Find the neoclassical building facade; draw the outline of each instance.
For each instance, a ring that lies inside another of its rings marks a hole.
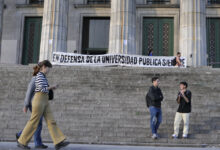
[[[44,59],[52,59],[52,53],[57,51],[60,52],[65,52],[85,54],[118,54],[147,55],[149,50],[153,50],[154,56],[174,56],[179,50],[187,60],[187,65],[195,67],[202,66],[208,66],[219,67],[220,63],[220,0],[15,0],[0,0],[0,63],[21,64],[25,65],[37,62]]]

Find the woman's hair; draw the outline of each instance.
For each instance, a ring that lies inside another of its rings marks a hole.
[[[33,71],[33,76],[36,76],[37,74],[43,66],[47,67],[52,68],[52,65],[49,60],[44,60],[40,62],[35,66],[33,67],[34,73]]]

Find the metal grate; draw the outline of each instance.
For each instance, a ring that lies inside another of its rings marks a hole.
[[[220,4],[220,0],[208,0],[208,4]]]
[[[87,3],[90,4],[110,4],[111,0],[88,0]]]
[[[29,4],[43,4],[44,2],[44,0],[29,0]]]
[[[170,0],[147,0],[147,4],[169,4],[170,2]]]

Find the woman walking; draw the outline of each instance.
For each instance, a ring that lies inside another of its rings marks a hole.
[[[28,86],[27,92],[26,93],[24,105],[25,103],[25,105],[23,109],[24,113],[28,113],[27,112],[29,108],[30,112],[32,112],[32,100],[34,96],[35,90],[35,84],[36,76],[39,71],[39,68],[37,64],[33,69],[34,69],[33,76]],[[34,138],[35,148],[41,149],[45,149],[49,147],[45,145],[42,142],[41,134],[42,128],[43,116],[41,116],[37,129],[34,134]],[[16,134],[16,139],[17,141],[22,133],[22,131],[21,131],[17,133]]]
[[[44,60],[38,64],[39,70],[40,70],[36,76],[35,84],[36,88],[35,89],[35,93],[32,104],[32,112],[30,120],[27,123],[19,139],[18,140],[18,147],[25,149],[30,149],[29,145],[28,144],[37,128],[38,125],[41,117],[43,115],[47,124],[49,131],[51,137],[55,146],[56,150],[58,150],[63,147],[67,146],[70,142],[65,141],[66,138],[62,132],[58,127],[53,117],[53,115],[48,102],[48,96],[49,90],[54,90],[58,87],[56,86],[49,86],[48,83],[46,76],[49,72],[50,68],[52,68],[52,64],[47,60]]]

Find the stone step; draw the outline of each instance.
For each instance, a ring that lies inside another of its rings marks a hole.
[[[60,87],[55,92],[55,99],[51,104],[55,119],[61,129],[71,142],[80,143],[92,143],[105,144],[109,143],[124,144],[162,144],[207,144],[214,145],[220,143],[220,108],[220,103],[219,99],[220,95],[220,80],[220,70],[208,68],[193,68],[181,69],[177,68],[173,69],[114,67],[74,67],[54,66],[48,78],[50,84],[59,83]],[[5,86],[0,86],[0,132],[4,135],[0,137],[0,141],[14,141],[16,132],[24,127],[30,116],[29,112],[26,116],[22,112],[23,102],[28,82],[31,80],[32,66],[13,65],[5,66],[0,64],[0,84]],[[189,87],[193,94],[192,105],[192,111],[190,119],[190,140],[173,140],[169,138],[173,132],[173,124],[174,118],[178,105],[175,100],[178,90],[178,83],[183,80],[189,81]],[[165,98],[162,104],[163,116],[163,122],[160,127],[159,132],[161,139],[157,141],[151,139],[150,127],[149,123],[150,115],[146,107],[145,96],[151,84],[151,77],[155,75],[159,75],[161,80],[161,87]],[[45,122],[42,134],[44,140],[51,142]]]

